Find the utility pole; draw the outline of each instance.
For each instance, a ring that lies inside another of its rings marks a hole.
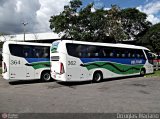
[[[24,27],[23,31],[24,33],[24,42],[25,40],[25,26],[29,23],[25,22],[22,22],[22,23]]]

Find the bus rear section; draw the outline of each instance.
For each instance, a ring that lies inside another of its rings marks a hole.
[[[57,53],[52,53],[51,56],[51,77],[56,80],[63,81],[68,81],[66,82],[75,81],[80,81],[91,80],[91,78],[89,79],[89,74],[87,68],[86,68],[82,66],[80,65],[82,65],[82,61],[78,58],[76,58],[65,53],[60,53],[61,52]],[[91,77],[91,74],[90,76]]]
[[[51,47],[50,49],[50,53],[51,69],[51,76],[53,79],[65,81],[66,77],[66,73],[65,75],[66,69],[65,71],[66,67],[66,63],[64,63],[64,62],[66,58],[65,48],[63,48],[63,43],[60,41],[56,41],[54,42],[53,42]]]
[[[65,72],[65,65],[62,61],[62,58],[64,61],[65,57],[65,54],[57,53],[53,53],[55,54],[51,56],[51,76],[53,79],[65,81],[66,77]]]
[[[82,65],[82,60],[81,62],[80,58],[72,56],[67,53],[72,52],[74,53],[74,47],[71,48],[70,45],[70,52],[67,48],[65,48],[69,46],[65,43],[67,42],[72,43],[72,41],[57,41],[52,43],[51,52],[51,77],[56,80],[63,81],[85,81],[87,78],[89,81],[88,77],[88,73],[87,68],[84,67],[79,65]]]

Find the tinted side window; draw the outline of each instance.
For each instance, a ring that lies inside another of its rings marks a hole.
[[[137,57],[137,53],[135,49],[127,49],[125,50],[126,54],[126,57],[129,58],[136,58]]]
[[[102,58],[106,56],[106,51],[105,53],[104,47],[100,46],[88,45],[87,48],[88,55],[86,55],[90,58]]]
[[[33,57],[33,55],[32,51],[33,47],[32,46],[22,45],[22,49],[21,49],[23,52],[23,57],[29,58]]]
[[[82,58],[82,57],[89,58],[145,58],[143,51],[141,50],[132,49],[126,48],[108,47],[102,46],[89,45],[77,44],[67,43],[66,46],[68,54],[71,56]]]
[[[23,46],[21,45],[13,44],[9,44],[9,47],[11,55],[17,56],[20,57],[24,57],[23,52],[22,48],[23,50]]]
[[[29,51],[28,49],[29,55],[30,53],[29,58],[49,58],[50,56],[50,47],[48,46],[49,47],[45,46],[27,46],[31,49]]]
[[[48,46],[49,47],[45,46],[47,47],[43,47],[43,56],[41,57],[46,58],[50,58],[50,47]]]
[[[136,58],[141,58],[145,59],[145,56],[142,50],[136,50]]]
[[[79,55],[77,50],[78,44],[73,44],[67,43],[66,45],[67,51],[69,55],[74,57],[78,57],[78,55]]]
[[[128,49],[122,48],[121,51],[121,58],[127,58],[127,52],[126,54],[127,50]]]
[[[115,49],[111,47],[104,47],[103,49],[105,53],[104,52],[104,57],[110,58],[114,58],[116,54]]]
[[[49,58],[50,54],[49,54],[50,52],[50,48],[49,47],[41,46],[35,46],[33,50],[34,54],[34,57],[37,58]]]
[[[109,47],[105,47],[106,57],[111,58],[126,58],[127,56],[127,51],[129,51],[123,48]]]
[[[85,45],[77,44],[77,46],[75,50],[78,56],[78,57],[83,58],[84,58],[88,57],[87,48],[87,46]]]
[[[11,44],[9,44],[10,53],[15,56],[29,58],[49,58],[50,54],[50,47],[48,46],[49,47],[45,46],[40,46],[26,45]]]
[[[105,51],[104,53],[103,47],[99,46],[89,45],[77,44],[67,43],[66,46],[68,54],[71,56],[82,58],[95,58],[104,57],[105,55]]]

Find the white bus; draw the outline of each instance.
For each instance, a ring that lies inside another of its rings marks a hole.
[[[20,42],[12,41],[6,41],[5,43],[4,41],[2,52],[2,74],[3,78],[10,81],[13,80],[17,80],[36,79],[41,79],[44,81],[48,81],[51,79],[50,74],[50,48],[51,44],[39,43]]]
[[[103,79],[117,77],[129,76],[134,75],[144,75],[149,73],[153,73],[153,67],[152,60],[149,49],[140,46],[121,44],[102,43],[88,42],[79,41],[65,40],[59,40],[61,41],[56,41],[52,43],[51,50],[51,77],[57,80],[64,81],[78,81],[93,80],[94,82],[98,82]]]

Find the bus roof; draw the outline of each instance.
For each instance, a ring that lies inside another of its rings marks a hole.
[[[125,48],[135,49],[139,49],[150,50],[148,48],[141,46],[132,45],[117,43],[107,43],[93,42],[82,41],[68,40],[58,40],[54,42],[56,42],[60,41],[58,42],[71,43],[75,43],[82,44],[91,45],[106,46],[114,47]]]
[[[7,41],[3,43],[6,44],[15,44],[28,45],[32,45],[45,46],[51,46],[51,43],[41,43],[27,42],[23,42],[11,41]]]

